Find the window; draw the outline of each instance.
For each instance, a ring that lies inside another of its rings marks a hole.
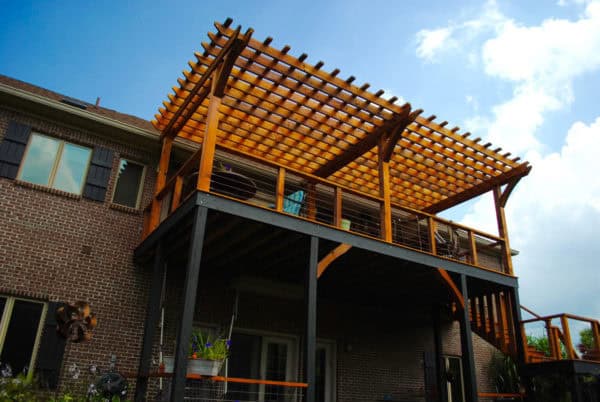
[[[464,402],[464,390],[461,358],[456,356],[445,356],[444,360],[446,376],[446,387],[448,398],[447,397],[448,402]]]
[[[122,158],[119,163],[119,169],[113,196],[113,203],[133,208],[138,208],[141,196],[145,171],[145,167],[142,165]]]
[[[27,374],[30,379],[33,374],[32,368],[35,361],[37,349],[42,330],[47,307],[45,303],[17,298],[11,297],[0,296],[0,361],[3,365],[8,364],[11,368],[13,376],[23,373]]]
[[[81,194],[91,157],[91,149],[39,134],[32,134],[21,167],[18,178],[23,181],[45,186],[70,193]]]

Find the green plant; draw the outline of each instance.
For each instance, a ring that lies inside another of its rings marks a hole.
[[[189,349],[189,358],[200,358],[210,360],[223,360],[227,358],[229,352],[230,340],[217,336],[212,338],[210,335],[199,330],[197,330],[192,332]]]
[[[518,393],[520,390],[520,377],[518,373],[517,366],[510,356],[499,353],[495,353],[492,357],[490,368],[491,368],[491,373],[495,380],[497,392],[504,393]]]
[[[527,335],[527,344],[534,347],[537,350],[544,353],[546,357],[551,357],[551,352],[549,342],[547,337],[543,336]],[[566,350],[564,344],[560,341],[560,349],[562,358],[565,359],[567,355]]]
[[[579,332],[580,338],[580,342],[579,347],[581,348],[582,347],[586,349],[584,350],[593,350],[594,348],[594,342],[592,330],[591,328],[586,328],[588,329],[584,329]]]
[[[30,402],[37,401],[37,397],[36,397],[32,379],[28,379],[26,375],[20,374],[15,377],[4,377],[0,378],[0,401],[21,402]]]

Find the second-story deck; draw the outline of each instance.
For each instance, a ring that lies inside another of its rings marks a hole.
[[[409,104],[398,105],[395,97],[383,99],[383,91],[368,92],[369,85],[354,86],[354,76],[344,80],[338,77],[340,71],[324,72],[322,61],[312,65],[305,62],[306,54],[296,57],[289,55],[289,46],[279,50],[270,46],[271,37],[260,42],[252,38],[252,29],[242,34],[240,28],[232,29],[228,20],[209,34],[210,41],[196,57],[153,123],[162,133],[162,150],[154,200],[145,212],[144,239],[195,190],[351,233],[447,260],[452,260],[477,268],[513,276],[510,247],[504,216],[504,205],[516,183],[529,172],[530,166],[488,144],[482,144],[457,128],[446,129],[447,122],[436,122],[436,116],[422,117],[422,110],[413,110]],[[494,193],[500,235],[493,235],[440,218],[434,214],[489,191]],[[196,149],[185,162],[176,167],[170,165],[172,146],[182,141]]]

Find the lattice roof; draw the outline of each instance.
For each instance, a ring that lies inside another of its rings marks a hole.
[[[163,135],[176,136],[202,143],[210,96],[212,76],[220,71],[227,73],[222,82],[222,102],[219,109],[218,143],[241,150],[246,153],[278,162],[292,169],[313,174],[364,192],[379,195],[377,143],[381,137],[394,141],[390,159],[391,201],[402,205],[431,212],[437,212],[483,193],[498,185],[514,182],[529,172],[531,166],[495,149],[477,139],[472,140],[469,133],[460,133],[457,127],[448,130],[446,121],[437,123],[434,116],[427,118],[420,116],[420,110],[412,111],[410,104],[398,105],[395,98],[382,98],[383,91],[369,92],[369,83],[359,87],[353,84],[354,78],[340,79],[338,69],[328,72],[322,70],[323,62],[312,65],[306,62],[306,54],[296,57],[289,55],[289,46],[277,50],[270,46],[271,38],[260,41],[253,39],[251,29],[242,34],[240,28],[230,29],[231,19],[222,24],[215,23],[216,31],[207,33],[211,42],[202,44],[204,52],[195,54],[195,60],[189,62],[190,70],[186,70],[153,122]]]

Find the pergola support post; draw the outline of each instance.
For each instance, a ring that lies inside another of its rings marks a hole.
[[[197,207],[192,211],[193,219],[190,241],[183,297],[183,308],[180,316],[175,349],[175,358],[170,401],[173,402],[183,401],[185,388],[189,342],[192,331],[192,323],[195,307],[203,245],[204,241],[208,211],[207,207]]]
[[[148,377],[152,352],[153,341],[155,336],[157,327],[159,322],[162,297],[162,283],[166,267],[165,266],[163,247],[163,243],[159,242],[155,250],[152,279],[148,300],[144,332],[142,340],[142,348],[139,361],[138,376],[136,384],[135,397],[135,402],[142,402],[146,400],[146,395],[148,383]]]
[[[383,139],[381,139],[378,146],[378,160],[379,190],[380,196],[383,200],[380,207],[380,216],[381,238],[387,242],[392,242],[392,227],[390,185],[390,181],[389,158],[385,158],[385,148]]]
[[[165,185],[169,167],[173,138],[169,137],[163,137],[162,140],[161,154],[157,174],[155,185],[155,195],[152,201],[150,220],[150,231],[154,230],[158,226],[160,218],[162,201],[156,197],[163,189]]]
[[[467,301],[469,300],[466,275],[460,274],[460,280],[461,292],[465,301],[465,306],[462,310],[462,313],[459,320],[460,325],[461,341],[462,358],[464,373],[465,399],[468,402],[478,402],[478,396],[475,364],[472,338],[472,334],[470,326],[469,313],[469,304]]]
[[[503,240],[502,250],[505,270],[509,275],[513,275],[513,271],[511,251],[506,221],[504,203],[502,202],[503,194],[500,186],[495,186],[493,192],[499,235]]]
[[[306,277],[305,291],[306,305],[305,354],[304,364],[305,376],[305,381],[308,385],[305,391],[304,402],[315,402],[316,360],[316,328],[317,306],[317,276],[318,254],[319,241],[318,237],[311,236],[310,241],[310,251],[309,264]]]
[[[210,185],[213,168],[214,158],[215,153],[219,121],[219,109],[222,98],[215,95],[215,86],[217,81],[214,77],[212,83],[213,87],[210,96],[206,121],[206,125],[199,164],[197,188],[198,190],[208,192],[210,189]]]

